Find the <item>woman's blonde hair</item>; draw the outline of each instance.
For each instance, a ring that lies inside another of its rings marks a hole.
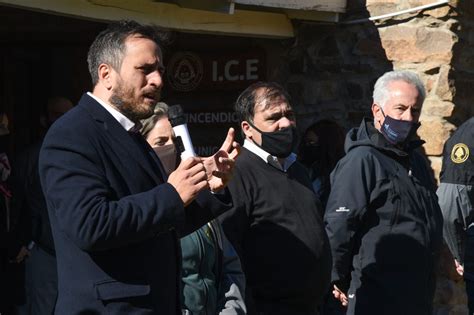
[[[163,102],[158,102],[155,106],[153,114],[148,118],[140,121],[142,125],[140,132],[143,136],[146,139],[151,130],[153,129],[157,121],[162,118],[168,116],[168,108],[169,108],[167,104]]]

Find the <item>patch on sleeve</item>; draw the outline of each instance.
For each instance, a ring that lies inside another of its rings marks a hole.
[[[343,206],[344,207],[340,207],[334,211],[338,212],[348,212],[351,210],[347,208]]]
[[[468,147],[466,144],[462,143],[457,143],[453,148],[451,152],[451,160],[455,163],[459,164],[465,162],[469,157],[470,152]]]

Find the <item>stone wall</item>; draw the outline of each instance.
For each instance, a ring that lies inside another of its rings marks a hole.
[[[319,119],[327,118],[335,120],[347,129],[359,125],[362,116],[371,116],[372,89],[376,79],[385,72],[394,69],[407,69],[417,72],[424,82],[427,90],[427,98],[423,108],[419,136],[426,141],[424,149],[431,161],[435,176],[439,175],[443,145],[456,126],[474,115],[474,22],[474,3],[470,0],[458,0],[442,6],[378,21],[353,24],[324,25],[301,22],[296,25],[297,33],[296,40],[288,44],[286,53],[281,56],[281,61],[270,77],[285,84],[293,98],[298,118],[298,126],[302,130]],[[438,276],[438,288],[435,301],[436,314],[467,314],[466,303],[462,281],[455,273],[450,253],[445,248]],[[349,21],[398,11],[435,2],[434,0],[348,0],[348,12],[342,21]]]
[[[418,134],[426,141],[425,150],[432,162],[432,166],[437,177],[441,166],[441,156],[443,145],[456,126],[474,114],[474,107],[471,102],[474,65],[473,51],[474,39],[473,22],[468,18],[473,16],[473,5],[466,2],[455,2],[428,10],[416,12],[378,21],[354,24],[327,25],[304,23],[297,23],[297,39],[293,42],[270,78],[283,82],[293,96],[299,117],[299,127],[303,129],[313,122],[323,118],[334,119],[346,128],[358,125],[363,116],[370,115],[371,95],[374,82],[384,72],[394,69],[408,69],[416,72],[422,77],[428,92],[421,119],[422,125]],[[347,21],[394,12],[434,2],[433,0],[350,0],[348,4],[348,13],[342,20]]]

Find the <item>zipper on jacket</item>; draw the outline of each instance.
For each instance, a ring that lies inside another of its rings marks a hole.
[[[390,227],[393,228],[394,225],[398,223],[401,205],[401,192],[399,188],[399,184],[398,181],[400,180],[398,175],[397,174],[396,173],[392,179],[392,202],[394,206],[394,210],[391,217],[390,223]],[[397,169],[397,173],[398,173],[398,167]]]

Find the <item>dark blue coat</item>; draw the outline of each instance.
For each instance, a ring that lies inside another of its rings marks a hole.
[[[414,140],[404,151],[388,143],[380,132],[375,129],[371,119],[364,119],[360,127],[349,132],[346,139],[346,156],[340,160],[331,175],[331,190],[325,213],[325,222],[333,257],[332,281],[341,289],[346,292],[349,302],[346,315],[370,315],[374,314],[395,315],[426,315],[433,314],[432,306],[435,287],[435,273],[442,242],[442,217],[426,160],[414,147],[422,142]]]
[[[207,192],[201,193],[195,202],[185,208],[176,190],[165,181],[161,164],[151,148],[141,139],[128,133],[104,108],[88,95],[84,95],[77,106],[66,114],[51,127],[42,146],[39,163],[40,177],[47,201],[58,261],[59,294],[55,314],[180,314],[179,288],[180,276],[180,250],[178,238],[198,228],[228,208],[223,196],[221,201]]]

